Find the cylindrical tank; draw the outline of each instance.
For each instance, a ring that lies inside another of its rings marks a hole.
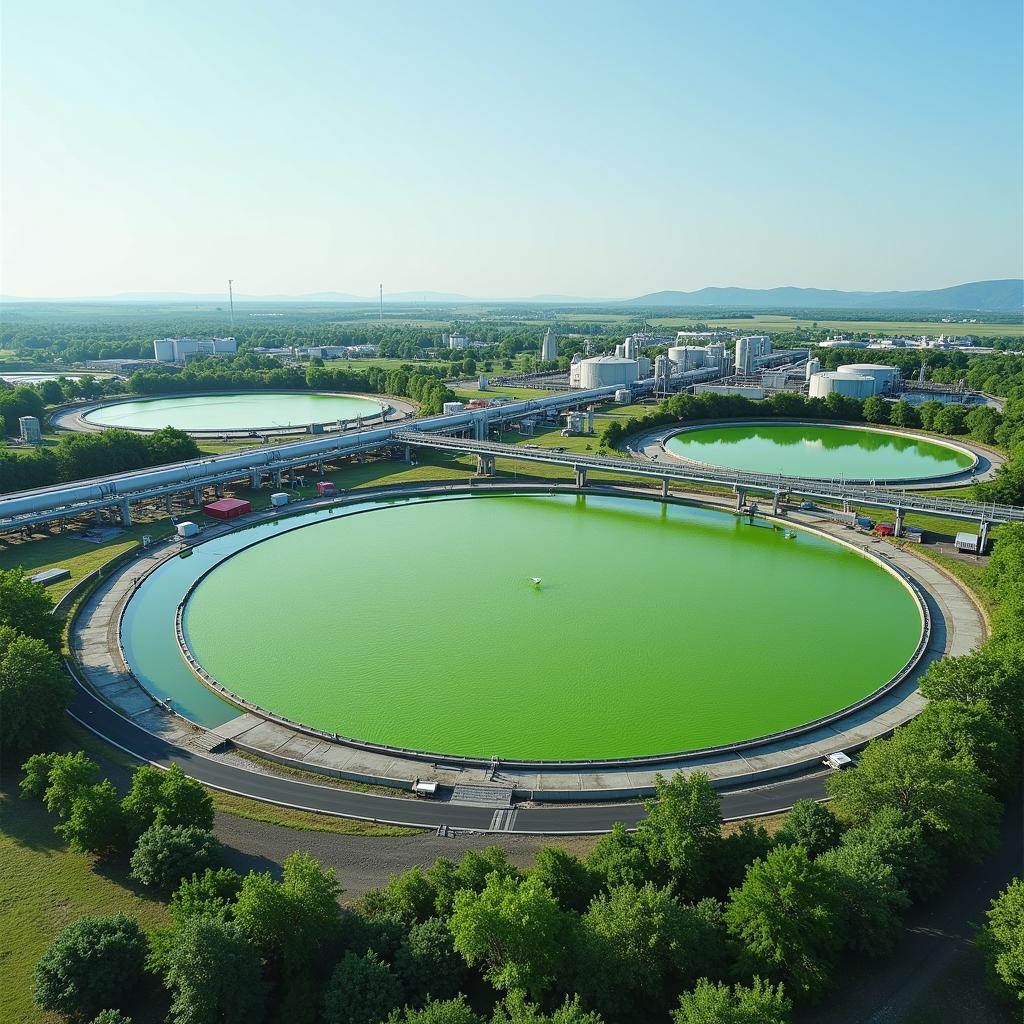
[[[812,376],[820,371],[821,364],[819,359],[815,358],[808,359],[805,369],[805,380],[810,380]]]
[[[838,372],[844,374],[850,374],[869,377],[876,382],[875,393],[891,390],[899,377],[899,371],[897,367],[880,364],[862,363],[858,364],[848,364],[838,367]]]
[[[668,357],[676,366],[679,371],[684,371],[705,365],[708,350],[698,346],[673,346],[668,349]]]
[[[600,356],[584,360],[579,364],[580,372],[580,388],[587,389],[605,386],[628,385],[638,380],[639,368],[636,361],[613,356]]]
[[[872,377],[858,374],[833,372],[821,372],[812,375],[810,379],[809,392],[811,398],[824,398],[831,393],[835,393],[848,397],[863,399],[876,393],[876,382]]]

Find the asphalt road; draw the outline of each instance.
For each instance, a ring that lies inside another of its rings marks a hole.
[[[90,730],[138,759],[166,767],[176,762],[189,775],[211,787],[267,802],[338,816],[437,830],[441,826],[464,830],[538,834],[576,834],[608,831],[617,821],[632,827],[645,814],[641,803],[617,804],[598,802],[516,808],[496,814],[495,809],[445,800],[415,800],[366,793],[245,769],[171,743],[149,733],[112,709],[77,682],[70,715]],[[788,809],[797,800],[824,796],[824,772],[792,778],[756,789],[721,791],[722,815],[727,820],[764,815]]]

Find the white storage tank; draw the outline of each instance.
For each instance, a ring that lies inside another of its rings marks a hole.
[[[197,524],[191,521],[184,521],[176,525],[176,533],[179,538],[186,539],[198,535],[199,531]]]
[[[608,386],[633,384],[639,377],[639,367],[637,361],[614,356],[599,356],[583,360],[579,365],[579,386],[583,389],[590,389]]]
[[[880,364],[861,363],[859,364],[848,364],[838,367],[838,373],[869,377],[875,381],[875,394],[894,390],[900,375],[897,367]]]
[[[289,504],[289,495],[285,492],[274,492],[270,496],[271,505],[277,507],[283,506]]]
[[[673,346],[668,349],[668,357],[680,371],[684,371],[704,366],[708,353],[705,348],[697,346]]]
[[[443,415],[449,415],[458,414],[464,412],[465,407],[464,402],[454,401],[443,403]]]
[[[821,372],[811,375],[809,387],[809,393],[811,398],[824,398],[831,393],[835,393],[848,397],[862,399],[869,397],[876,393],[876,383],[873,377],[858,374],[834,372]]]
[[[814,374],[820,372],[821,364],[819,359],[815,358],[808,359],[805,369],[805,380],[809,381]]]

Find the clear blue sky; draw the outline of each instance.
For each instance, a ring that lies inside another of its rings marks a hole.
[[[625,297],[662,288],[795,285],[857,289],[926,288],[1022,274],[1022,18],[1019,0],[837,4],[814,2],[417,2],[5,0],[3,20],[2,292],[10,296],[83,295],[136,291],[220,291],[229,276],[243,293],[373,292],[424,289],[490,296],[559,293]]]

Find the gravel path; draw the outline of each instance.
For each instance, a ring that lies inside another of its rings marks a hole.
[[[325,866],[333,867],[344,890],[343,903],[352,902],[368,890],[383,885],[392,874],[402,872],[416,865],[428,866],[438,857],[444,855],[458,860],[466,849],[499,845],[507,851],[511,861],[521,867],[530,866],[537,851],[545,845],[560,845],[582,856],[597,841],[592,837],[567,837],[555,843],[551,838],[494,834],[462,836],[449,838],[428,834],[394,837],[371,837],[298,830],[217,813],[214,829],[224,846],[227,864],[237,870],[266,870],[277,873],[283,860],[295,850],[307,851]]]

